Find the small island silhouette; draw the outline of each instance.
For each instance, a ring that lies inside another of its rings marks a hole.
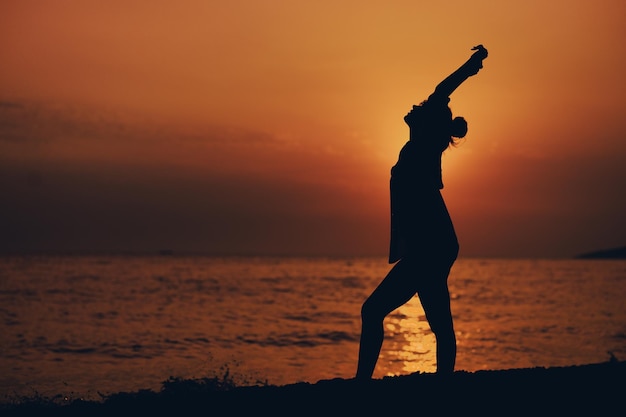
[[[576,259],[626,259],[626,245],[621,247],[613,248],[583,253],[575,256]]]

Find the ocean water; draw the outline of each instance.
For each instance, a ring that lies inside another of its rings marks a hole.
[[[384,258],[230,258],[169,256],[58,256],[54,257],[0,257],[0,401],[35,395],[93,399],[121,391],[158,390],[168,377],[197,378],[228,375],[241,385],[266,383],[279,385],[336,378],[352,378],[356,369],[362,303],[391,267]],[[612,356],[626,360],[626,260],[540,260],[458,259],[449,279],[458,345],[457,370],[501,369],[576,365],[606,361]],[[435,371],[434,340],[417,297],[391,314],[385,322],[386,337],[374,377]]]

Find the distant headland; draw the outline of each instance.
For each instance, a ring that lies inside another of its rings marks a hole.
[[[575,258],[580,259],[626,259],[626,246],[614,248],[584,253],[575,256]]]

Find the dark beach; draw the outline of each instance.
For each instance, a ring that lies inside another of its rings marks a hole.
[[[75,400],[64,405],[41,399],[24,399],[16,404],[2,406],[2,416],[84,416],[151,415],[193,416],[200,415],[247,415],[251,413],[262,415],[333,415],[422,413],[439,411],[444,415],[469,412],[492,415],[557,415],[574,414],[606,415],[624,412],[626,385],[626,363],[612,358],[609,362],[566,367],[532,368],[470,372],[458,371],[446,378],[432,373],[420,373],[361,382],[351,379],[322,380],[314,384],[300,383],[278,386],[257,386],[235,387],[220,379],[178,380],[172,379],[163,383],[163,388],[158,392],[148,390],[129,393],[119,393],[106,397],[100,402]]]

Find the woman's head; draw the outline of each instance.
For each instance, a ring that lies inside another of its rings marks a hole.
[[[411,138],[425,137],[442,138],[447,138],[448,143],[454,143],[454,138],[464,138],[468,130],[468,126],[466,120],[462,117],[458,117],[452,118],[452,110],[447,106],[435,106],[431,105],[426,101],[418,105],[414,105],[410,112],[405,115],[404,120],[411,130]]]

